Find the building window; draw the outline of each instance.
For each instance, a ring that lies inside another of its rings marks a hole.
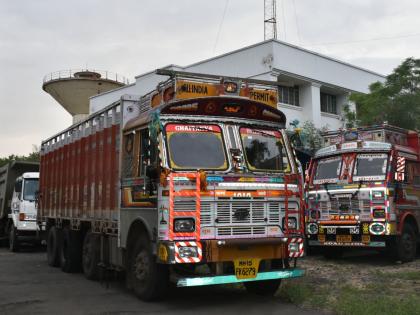
[[[337,106],[336,95],[333,95],[321,92],[320,94],[321,100],[321,112],[329,113],[333,114],[337,114]]]
[[[280,103],[292,105],[296,106],[300,106],[299,101],[299,87],[297,86],[292,87],[282,86],[278,86],[279,100]]]

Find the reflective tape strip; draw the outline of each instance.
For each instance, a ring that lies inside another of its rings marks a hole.
[[[299,245],[299,250],[296,252],[290,252],[290,249],[289,252],[289,257],[294,258],[303,257],[304,253],[304,247],[303,238],[291,238],[288,243],[289,244],[294,243],[298,243]]]
[[[201,261],[202,259],[202,246],[200,242],[186,241],[175,242],[175,261],[178,263],[197,263]],[[179,247],[197,247],[197,251],[198,257],[180,257],[179,252]]]

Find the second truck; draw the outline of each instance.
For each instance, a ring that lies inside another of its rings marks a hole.
[[[0,168],[0,242],[8,243],[10,250],[15,252],[19,250],[23,242],[34,244],[40,243],[41,238],[39,228],[37,224],[37,200],[39,176],[39,163],[26,161],[12,161]]]
[[[243,282],[248,291],[263,294],[274,294],[282,279],[300,276],[304,272],[296,267],[296,258],[303,256],[303,197],[301,172],[285,132],[286,117],[277,107],[277,93],[275,88],[262,81],[160,71],[164,75],[170,75],[169,79],[159,84],[158,89],[140,98],[126,95],[119,101],[93,114],[86,120],[67,129],[42,143],[39,221],[47,233],[47,249],[48,263],[67,272],[83,270],[87,278],[96,279],[103,270],[125,271],[127,285],[140,299],[149,300],[164,296],[170,280],[178,286],[196,286]]]
[[[307,178],[308,189],[307,234],[309,246],[321,247],[327,257],[338,257],[345,248],[355,247],[379,249],[385,250],[398,260],[405,262],[415,260],[420,228],[420,148],[419,133],[387,125],[379,125],[349,130],[330,131],[324,135],[325,147],[319,150],[311,162]]]

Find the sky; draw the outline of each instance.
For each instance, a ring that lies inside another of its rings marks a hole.
[[[60,70],[86,68],[112,71],[125,76],[133,82],[136,75],[170,64],[175,64],[183,66],[256,43],[264,40],[264,0],[258,0],[89,0],[13,0],[0,0],[0,157],[12,154],[28,154],[44,140],[71,125],[71,116],[48,94],[41,89],[44,75]],[[277,0],[277,19],[278,39],[387,75],[407,57],[420,58],[420,0]]]

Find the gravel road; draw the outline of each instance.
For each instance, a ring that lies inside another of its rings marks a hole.
[[[278,297],[271,298],[254,296],[247,293],[242,289],[223,286],[209,287],[171,289],[169,298],[163,302],[155,303],[146,303],[139,300],[125,289],[122,281],[112,281],[108,287],[103,283],[86,280],[82,274],[65,274],[60,269],[49,267],[46,262],[45,252],[29,249],[19,253],[12,253],[4,248],[0,248],[0,314],[163,314],[279,314],[310,315],[322,314],[314,311],[304,310],[283,301]]]

